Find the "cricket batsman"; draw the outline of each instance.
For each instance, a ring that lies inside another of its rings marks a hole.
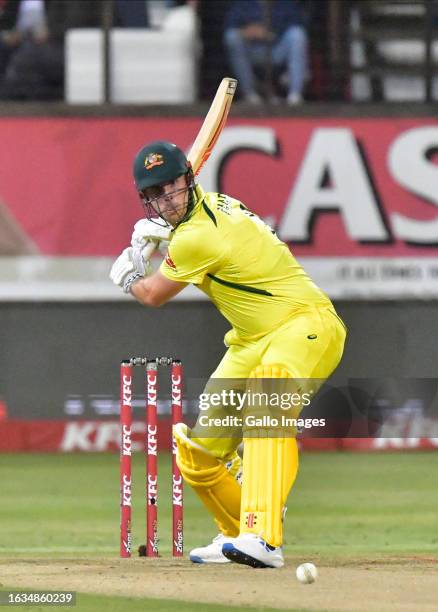
[[[130,247],[126,248],[114,263],[110,275],[113,282],[146,306],[160,306],[176,296],[188,283],[192,283],[208,296],[232,327],[225,337],[226,352],[210,379],[285,380],[326,380],[339,364],[343,352],[346,329],[329,299],[313,282],[294,258],[289,249],[263,221],[238,200],[220,193],[206,193],[195,181],[191,166],[183,152],[176,145],[163,141],[155,141],[143,147],[135,157],[133,168],[135,185],[145,210],[145,218],[136,223]],[[278,568],[284,565],[282,549],[285,505],[298,471],[298,449],[295,435],[277,436],[254,436],[243,427],[241,436],[211,435],[197,424],[191,432],[185,424],[178,424],[174,430],[177,446],[177,462],[185,480],[195,491],[218,525],[220,533],[210,545],[192,550],[189,557],[195,563],[224,563],[232,561],[258,568]],[[156,248],[166,249],[166,256],[158,270],[152,274],[149,259]],[[243,438],[243,466],[236,451]]]

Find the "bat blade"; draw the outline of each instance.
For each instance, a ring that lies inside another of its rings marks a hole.
[[[195,176],[199,173],[205,163],[208,159],[215,144],[225,124],[237,85],[237,80],[232,78],[227,77],[222,79],[202,126],[192,146],[188,155],[188,159],[191,163]]]

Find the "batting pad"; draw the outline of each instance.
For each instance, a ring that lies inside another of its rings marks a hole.
[[[264,431],[261,437],[254,436],[255,431],[251,431],[251,437],[244,437],[242,500],[241,505],[240,533],[256,533],[272,546],[281,546],[283,538],[283,513],[288,494],[296,478],[298,467],[298,449],[296,439],[292,436],[286,437],[270,436]],[[251,378],[291,378],[290,374],[283,368],[277,365],[259,366],[252,372]]]
[[[227,536],[236,537],[239,533],[239,525],[241,498],[241,487],[233,476],[220,461],[208,451],[188,437],[188,428],[184,423],[179,423],[172,428],[177,447],[177,464],[185,480],[194,490],[204,505],[214,517],[222,533]]]

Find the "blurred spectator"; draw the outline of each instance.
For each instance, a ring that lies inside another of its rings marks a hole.
[[[114,11],[114,25],[116,26],[130,28],[144,28],[149,27],[149,23],[147,9],[147,2],[144,0],[115,0]]]
[[[37,36],[45,30],[45,8],[43,0],[0,0],[0,78],[3,76],[10,58],[19,47],[25,37]]]
[[[15,100],[50,100],[63,98],[64,64],[64,34],[69,28],[90,27],[98,27],[101,22],[101,15],[102,3],[94,0],[46,0],[44,4],[45,8],[45,26],[26,33],[9,60],[3,77],[0,81],[0,98]],[[20,5],[27,1],[21,0]]]
[[[197,4],[197,0],[164,0],[165,5],[169,8],[172,8],[185,5],[186,4]]]
[[[294,105],[302,102],[304,84],[308,74],[308,40],[306,28],[306,15],[302,0],[234,0],[225,20],[224,41],[230,64],[235,76],[239,81],[239,89],[245,100],[251,103],[260,103],[261,99],[256,86],[255,69],[270,69],[270,64],[275,69],[285,68],[288,89],[287,104]],[[266,78],[271,79],[269,73]]]

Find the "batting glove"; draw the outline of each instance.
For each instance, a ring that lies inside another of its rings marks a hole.
[[[136,267],[133,258],[133,247],[127,247],[121,254],[114,263],[110,272],[110,277],[114,284],[122,288],[125,293],[129,293],[132,285],[135,281],[148,275],[150,272],[151,267],[149,259],[144,259],[140,257],[142,263],[140,267]],[[150,252],[149,257],[156,246],[152,244],[153,248]]]
[[[140,219],[135,225],[131,240],[131,244],[134,249],[146,247],[148,242],[155,242],[160,251],[164,254],[166,253],[169,243],[171,235],[171,228],[162,226],[151,220],[147,219]]]

